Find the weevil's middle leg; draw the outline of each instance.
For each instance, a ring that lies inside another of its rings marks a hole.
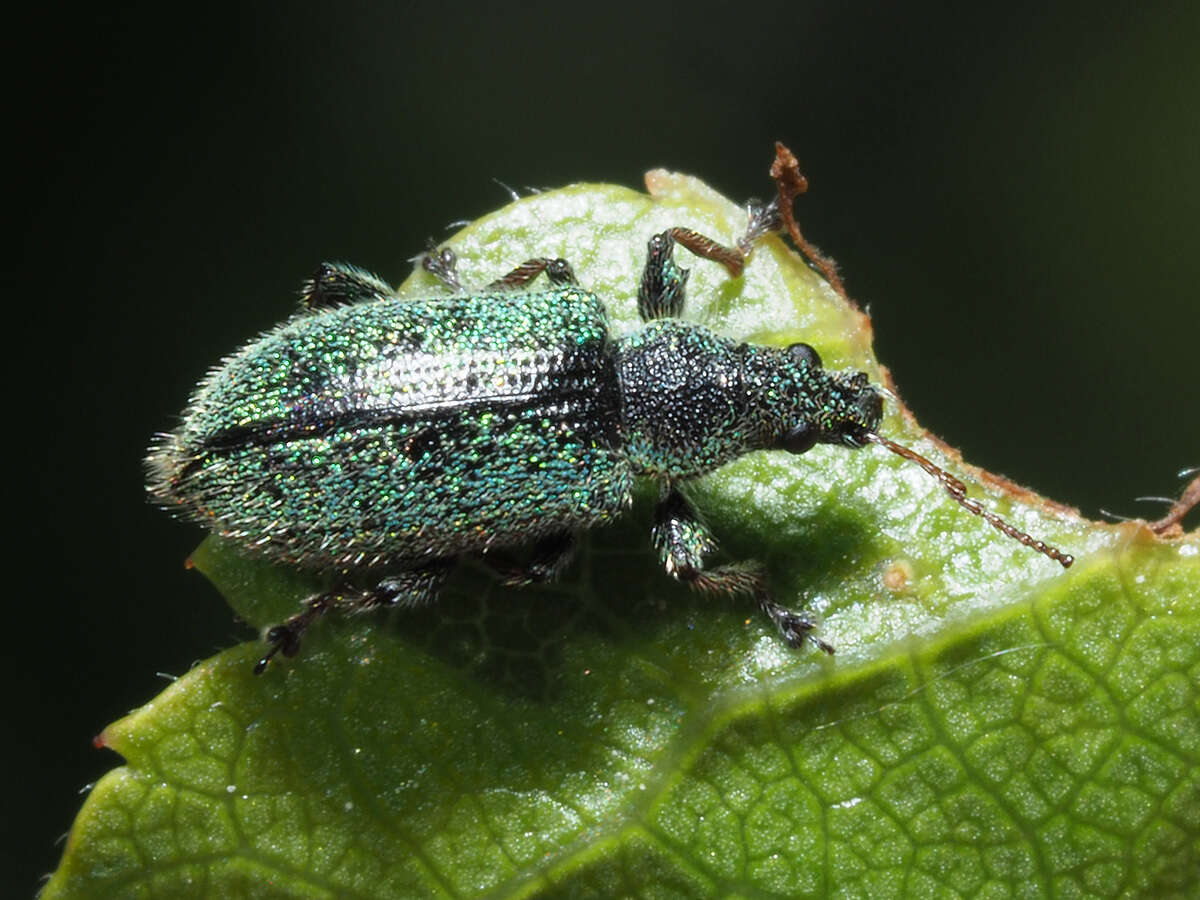
[[[772,598],[763,570],[755,563],[745,563],[706,568],[703,559],[716,549],[716,542],[711,532],[693,507],[676,487],[668,486],[656,509],[652,541],[668,574],[696,589],[704,592],[753,597],[764,614],[770,618],[789,645],[798,648],[807,640],[830,655],[834,652],[832,646],[811,634],[817,624],[803,614],[795,613],[779,604]]]
[[[266,639],[271,646],[254,668],[255,674],[261,674],[275,655],[281,652],[286,657],[293,657],[298,653],[302,636],[312,623],[331,610],[352,613],[399,604],[413,606],[430,602],[452,568],[453,560],[438,560],[415,569],[404,571],[383,580],[372,589],[364,590],[345,588],[314,595],[303,602],[303,609],[282,623],[267,630]]]
[[[654,235],[649,242],[638,297],[639,313],[644,321],[679,316],[683,309],[689,270],[683,268],[674,260],[674,247],[677,242],[696,255],[723,265],[733,278],[741,275],[757,241],[766,234],[780,229],[782,222],[776,201],[766,204],[751,200],[747,205],[748,223],[746,232],[732,247],[724,245],[690,228],[674,227]]]

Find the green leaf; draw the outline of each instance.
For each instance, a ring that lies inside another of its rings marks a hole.
[[[659,572],[648,546],[647,497],[621,527],[600,531],[561,584],[508,591],[469,567],[458,573],[435,608],[322,622],[306,636],[301,656],[250,674],[263,644],[248,642],[202,663],[100,737],[127,761],[95,786],[73,828],[61,864],[44,897],[393,897],[1193,896],[1200,868],[1200,537],[1161,541],[1140,524],[1098,525],[968,467],[893,407],[881,430],[975,481],[970,491],[1021,528],[1076,554],[1070,572],[1002,536],[954,504],[924,472],[879,449],[817,448],[802,457],[755,453],[692,487],[728,557],[762,559],[782,600],[817,611],[837,657],[789,650],[757,612],[735,601],[693,596]],[[484,283],[531,255],[563,255],[605,300],[619,332],[638,327],[634,295],[648,235],[677,223],[729,240],[743,227],[739,209],[693,179],[653,172],[650,197],[619,187],[582,185],[528,197],[473,224],[452,239],[467,283]],[[827,364],[885,376],[871,355],[869,326],[775,238],[763,242],[743,278],[729,280],[714,263],[694,262],[688,314],[730,335],[779,344],[800,338],[818,347]],[[194,558],[245,621],[262,627],[287,616],[314,584],[208,540]],[[421,272],[402,287],[410,295],[433,290]]]

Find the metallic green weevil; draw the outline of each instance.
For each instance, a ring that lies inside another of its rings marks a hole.
[[[780,203],[750,204],[747,234],[729,247],[682,227],[651,236],[637,297],[644,328],[626,337],[613,337],[600,298],[580,286],[566,260],[532,258],[481,291],[463,291],[450,249],[430,251],[423,266],[450,287],[450,295],[406,301],[375,276],[345,264],[323,264],[304,286],[301,312],[224,360],[197,388],[176,431],[160,436],[148,454],[149,490],[155,500],[270,559],[337,576],[334,589],[308,598],[294,616],[266,632],[269,648],[255,669],[261,673],[275,654],[296,655],[304,629],[325,612],[431,601],[456,560],[471,555],[490,563],[492,551],[525,546],[531,553],[519,570],[492,565],[509,584],[552,580],[570,560],[579,532],[617,518],[630,507],[635,478],[652,478],[662,485],[651,538],[667,574],[701,591],[751,597],[790,645],[833,649],[811,633],[814,621],[777,603],[756,563],[706,565],[717,544],[679,485],[756,449],[803,453],[819,442],[857,448],[875,442],[922,464],[958,501],[1010,535],[1069,566],[1071,558],[1027,536],[964,497],[960,481],[877,433],[883,398],[863,372],[827,372],[816,350],[802,342],[779,348],[735,342],[680,318],[688,273],[675,262],[676,244],[739,275],[758,238],[781,227]],[[542,274],[550,284],[542,291],[529,287]]]

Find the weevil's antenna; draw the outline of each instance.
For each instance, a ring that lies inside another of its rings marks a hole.
[[[952,498],[971,513],[981,517],[995,528],[1014,540],[1037,551],[1058,562],[1066,569],[1074,563],[1074,558],[1016,528],[994,513],[986,509],[977,501],[967,497],[964,483],[917,452],[876,433],[867,431],[865,438],[908,460],[916,463],[930,475],[939,481]]]

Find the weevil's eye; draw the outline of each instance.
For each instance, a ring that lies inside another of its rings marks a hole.
[[[782,437],[781,448],[793,454],[803,454],[813,447],[818,441],[819,433],[818,429],[805,423],[799,423]]]
[[[805,343],[795,343],[788,346],[787,350],[791,357],[798,363],[807,363],[809,368],[821,368],[823,364],[820,356],[816,350],[811,346]]]

